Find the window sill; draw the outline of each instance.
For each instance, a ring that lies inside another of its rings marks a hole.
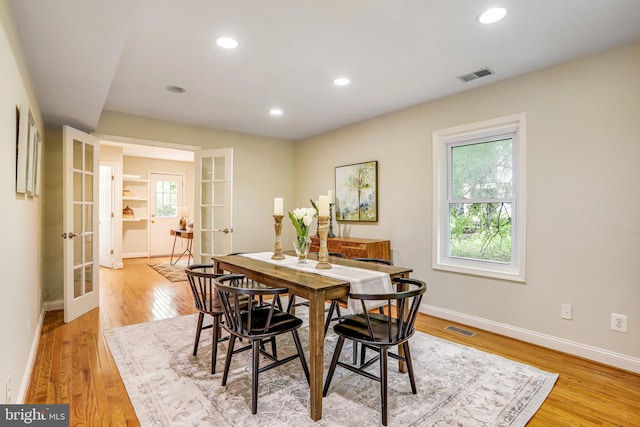
[[[476,276],[485,277],[521,283],[525,283],[524,271],[520,271],[506,266],[504,267],[491,263],[468,261],[447,260],[443,261],[433,262],[432,269]]]

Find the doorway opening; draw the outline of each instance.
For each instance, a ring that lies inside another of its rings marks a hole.
[[[155,219],[156,192],[151,179],[157,174],[180,177],[180,208],[187,206],[192,213],[194,204],[195,174],[194,160],[195,153],[200,147],[180,146],[176,144],[142,141],[105,136],[100,136],[100,163],[102,172],[104,166],[105,178],[100,180],[101,210],[99,231],[100,236],[101,265],[110,268],[119,269],[124,267],[123,258],[149,258],[156,255],[169,255],[172,250],[155,246],[158,240],[154,235],[157,230]],[[110,212],[102,212],[103,198],[106,206],[111,199]],[[112,173],[110,182],[106,178],[107,170]],[[179,218],[174,220],[177,229]],[[105,264],[101,263],[104,254]]]

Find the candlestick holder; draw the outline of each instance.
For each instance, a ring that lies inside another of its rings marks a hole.
[[[275,238],[274,253],[271,258],[275,260],[281,260],[286,259],[282,252],[281,234],[282,230],[282,223],[283,215],[273,215],[275,222],[274,227],[275,225]]]
[[[333,218],[332,214],[334,205],[334,203],[330,203],[329,208],[330,206],[329,213],[329,228],[328,237],[331,238],[335,238],[336,236],[333,232],[333,224],[332,226]]]
[[[320,239],[320,245],[318,257],[319,262],[316,264],[316,268],[321,269],[331,269],[332,267],[328,261],[329,257],[328,253],[327,242],[328,228],[329,216],[318,216],[318,228]]]

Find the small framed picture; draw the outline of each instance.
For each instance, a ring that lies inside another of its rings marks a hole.
[[[33,194],[34,188],[35,157],[36,153],[36,128],[34,120],[28,105],[24,104],[20,106],[19,111],[16,161],[16,193],[22,193]]]
[[[35,168],[33,176],[34,176],[34,196],[40,196],[41,177],[42,167],[42,155],[43,143],[40,136],[40,133],[36,130],[35,134],[36,136],[36,142],[35,146],[36,150],[35,155]]]
[[[369,161],[350,165],[335,167],[335,178],[336,190],[335,194],[336,204],[336,220],[341,221],[364,222],[378,222],[378,202],[377,161]]]

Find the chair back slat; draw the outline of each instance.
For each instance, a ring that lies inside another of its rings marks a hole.
[[[192,295],[194,300],[194,306],[199,311],[209,313],[221,313],[220,305],[214,285],[214,279],[223,275],[213,273],[214,269],[213,264],[194,264],[185,268]]]

